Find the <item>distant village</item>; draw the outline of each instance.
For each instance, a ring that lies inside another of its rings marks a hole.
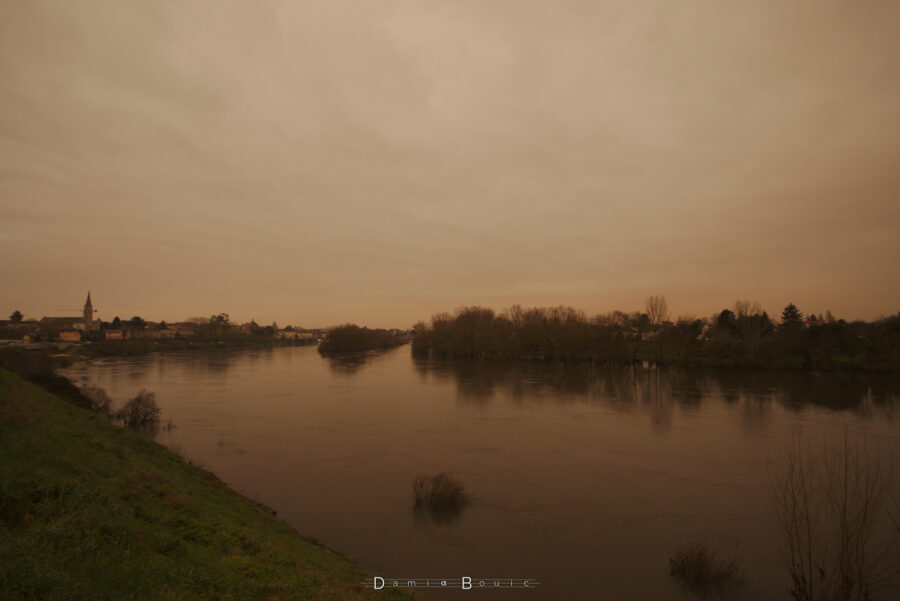
[[[126,321],[116,317],[111,321],[103,321],[94,318],[95,311],[89,291],[80,316],[46,316],[39,319],[25,319],[18,309],[7,320],[0,320],[0,346],[24,346],[51,343],[73,344],[113,340],[146,339],[200,339],[250,337],[263,337],[311,344],[323,339],[326,329],[306,329],[289,326],[280,329],[276,323],[262,327],[254,321],[240,324],[231,323],[228,314],[222,313],[205,318],[193,318],[186,321],[170,323],[149,321],[136,316]]]

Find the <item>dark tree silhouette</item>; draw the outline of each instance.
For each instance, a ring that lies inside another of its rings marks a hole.
[[[516,305],[499,313],[485,307],[462,307],[453,314],[443,313],[434,315],[429,323],[416,323],[411,353],[418,357],[558,361],[582,361],[611,364],[644,361],[661,364],[683,364],[717,366],[747,366],[796,369],[839,369],[900,371],[900,315],[869,323],[839,320],[802,327],[798,311],[787,311],[790,320],[796,320],[798,327],[775,327],[768,315],[757,302],[737,301],[734,310],[726,309],[707,320],[682,315],[675,324],[664,319],[659,302],[647,303],[654,314],[614,312],[589,318],[582,312],[569,307],[526,308]]]
[[[403,344],[403,340],[387,331],[382,329],[373,330],[353,324],[347,324],[334,328],[327,332],[325,339],[319,344],[318,351],[323,354],[349,352],[357,352],[397,346]]]
[[[792,302],[784,308],[781,317],[783,324],[802,324],[802,315],[796,306]]]

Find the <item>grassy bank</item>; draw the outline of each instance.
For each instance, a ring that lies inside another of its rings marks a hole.
[[[235,493],[210,473],[188,463],[166,449],[67,402],[0,367],[0,599],[186,599],[348,600],[353,599],[410,599],[414,597],[389,590],[367,591],[358,586],[368,575],[345,558],[301,536],[273,515],[272,511]]]

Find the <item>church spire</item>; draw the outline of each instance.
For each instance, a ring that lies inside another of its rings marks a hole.
[[[88,291],[87,298],[84,307],[83,315],[84,319],[88,324],[92,323],[93,319],[93,308],[91,300],[90,291]]]

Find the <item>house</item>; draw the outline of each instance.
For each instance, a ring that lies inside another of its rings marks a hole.
[[[162,329],[145,330],[145,335],[152,338],[159,339],[170,339],[176,337],[177,330],[173,330],[168,328]]]
[[[17,343],[30,342],[32,337],[29,329],[5,326],[0,326],[0,344],[13,344]]]
[[[73,329],[74,330],[66,330],[60,331],[58,336],[59,340],[71,342],[81,342],[81,332]]]
[[[68,329],[81,331],[85,331],[88,327],[84,319],[80,317],[43,317],[40,321],[41,326],[47,329]]]
[[[38,328],[38,322],[33,320],[23,321],[2,320],[0,323],[0,343],[30,342],[34,338]]]
[[[107,340],[123,340],[123,330],[119,329],[114,330],[110,329],[108,330],[104,330],[104,338]]]

